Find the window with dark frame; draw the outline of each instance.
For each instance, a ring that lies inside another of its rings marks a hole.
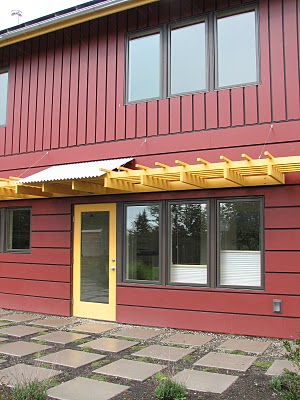
[[[202,17],[191,18],[174,23],[164,24],[156,28],[128,34],[127,38],[126,85],[126,103],[133,103],[158,99],[198,92],[205,92],[232,87],[258,84],[259,80],[257,8],[254,4],[225,11],[210,12]]]
[[[8,70],[4,70],[0,68],[0,126],[6,126],[7,112],[8,90]]]
[[[165,201],[151,205],[135,204],[125,206],[125,260],[124,281],[131,282],[157,283],[175,285],[234,288],[241,289],[246,288],[261,289],[263,285],[262,245],[263,241],[263,220],[262,213],[263,207],[262,198],[231,198],[225,199]],[[165,275],[166,279],[159,279]],[[160,261],[162,254],[164,259]]]
[[[30,251],[31,241],[31,208],[8,208],[6,209],[1,209],[0,214],[0,235],[1,233],[0,241],[0,252],[12,252],[27,253]]]
[[[147,205],[134,205],[126,207],[125,220],[125,280],[158,282],[160,278],[160,209],[159,204],[151,204]]]

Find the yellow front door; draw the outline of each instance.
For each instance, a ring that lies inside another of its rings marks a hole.
[[[74,243],[73,282],[73,316],[113,321],[116,320],[116,204],[97,204],[95,205],[76,205],[74,212]]]

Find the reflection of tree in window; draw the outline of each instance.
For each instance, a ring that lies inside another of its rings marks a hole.
[[[241,250],[260,251],[260,232],[259,228],[260,224],[260,207],[258,202],[238,202],[232,203],[228,202],[220,203],[220,228],[221,250]]]
[[[159,208],[156,204],[151,206],[132,206],[127,208],[127,263],[126,278],[136,280],[151,280],[155,281],[159,280]]]
[[[207,219],[206,204],[178,204],[176,205],[172,205],[171,209],[172,227],[172,264],[185,264],[198,265],[207,263]]]

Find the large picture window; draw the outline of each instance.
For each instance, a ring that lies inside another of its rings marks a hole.
[[[242,289],[246,288],[261,289],[263,284],[262,264],[263,234],[262,198],[231,198],[223,199],[164,201],[153,204],[125,205],[125,258],[124,281],[156,283],[171,285],[198,286]]]
[[[163,98],[202,91],[211,91],[222,88],[246,85],[257,84],[259,80],[258,63],[258,43],[257,10],[255,6],[246,6],[224,12],[211,12],[199,17],[162,25],[155,30],[146,30],[128,34],[127,39],[126,103],[137,102]]]

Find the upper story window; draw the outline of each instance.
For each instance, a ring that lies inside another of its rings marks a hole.
[[[225,88],[258,83],[259,78],[258,59],[258,41],[257,10],[255,6],[249,6],[224,12],[212,12],[200,18],[192,18],[183,21],[162,25],[155,29],[145,30],[127,35],[127,62],[126,101],[130,103],[174,96],[203,91],[211,91]]]
[[[6,124],[7,107],[8,87],[8,71],[6,70],[1,70],[0,68],[0,126],[5,126]]]

